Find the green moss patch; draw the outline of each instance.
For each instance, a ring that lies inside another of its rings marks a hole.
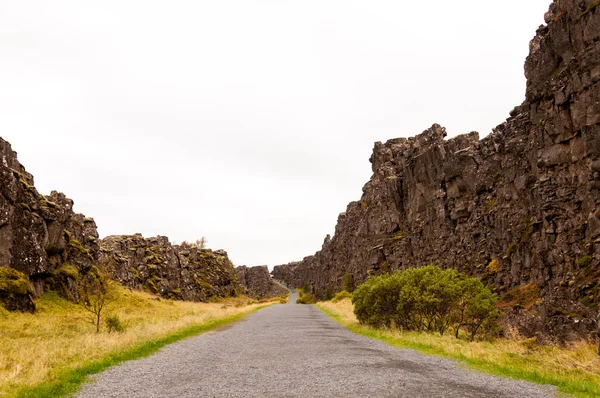
[[[10,311],[26,311],[35,312],[35,305],[33,301],[33,288],[27,276],[19,271],[11,268],[0,266],[0,304],[6,309]]]
[[[162,279],[159,276],[155,275],[150,278],[146,280],[145,287],[149,292],[154,293],[158,293],[159,291],[159,284]]]
[[[582,257],[577,260],[577,266],[580,268],[584,268],[588,267],[591,263],[593,259],[593,257],[588,255]]]
[[[75,280],[79,277],[79,272],[75,266],[68,262],[64,262],[55,272],[55,275],[57,275],[69,277]]]

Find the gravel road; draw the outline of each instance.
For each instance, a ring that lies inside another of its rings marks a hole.
[[[337,397],[428,397],[552,397],[555,389],[525,382],[484,375],[463,369],[456,361],[421,355],[414,351],[394,348],[349,332],[311,305],[288,304],[268,307],[227,328],[187,339],[166,347],[151,357],[124,363],[97,375],[76,396],[80,398],[117,397]],[[295,304],[295,293],[290,301]]]

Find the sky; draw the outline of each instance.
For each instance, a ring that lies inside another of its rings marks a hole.
[[[374,142],[416,135],[437,122],[447,128],[449,137],[478,130],[482,137],[507,118],[511,109],[523,102],[525,90],[523,67],[528,47],[549,6],[550,0],[460,1],[306,0],[132,1],[0,0],[0,136],[11,143],[41,193],[59,190],[75,201],[75,211],[95,218],[100,236],[142,233],[145,237],[163,235],[178,243],[206,237],[209,248],[226,250],[235,265],[274,265],[296,261],[319,250],[326,234],[333,234],[338,214],[345,211],[348,202],[361,199],[361,190],[372,174],[369,160]]]

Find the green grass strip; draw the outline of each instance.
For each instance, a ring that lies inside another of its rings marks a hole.
[[[159,339],[147,341],[126,350],[110,354],[103,359],[86,363],[80,367],[58,374],[54,380],[31,387],[23,388],[17,392],[16,398],[53,398],[64,397],[79,391],[84,383],[89,381],[88,376],[100,373],[108,368],[126,361],[147,357],[156,352],[163,347],[189,337],[201,334],[240,320],[250,314],[269,305],[265,305],[244,313],[189,327]]]
[[[352,332],[373,339],[378,340],[395,347],[413,349],[425,354],[455,359],[473,369],[484,373],[528,381],[536,383],[556,386],[561,394],[582,398],[595,398],[600,397],[600,386],[583,372],[574,370],[565,371],[565,377],[561,377],[557,369],[557,374],[553,375],[544,374],[519,367],[518,363],[502,364],[455,354],[449,353],[444,350],[430,345],[405,341],[400,338],[394,338],[387,336],[381,331],[362,325],[350,325],[343,322],[339,316],[318,305],[317,306],[321,311]]]

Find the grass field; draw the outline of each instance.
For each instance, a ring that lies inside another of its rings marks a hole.
[[[493,342],[478,341],[470,342],[452,337],[433,334],[387,330],[378,330],[359,324],[353,312],[353,306],[349,298],[336,303],[322,302],[316,304],[321,310],[353,332],[375,339],[381,340],[396,347],[415,349],[424,353],[457,359],[473,369],[487,373],[521,379],[543,384],[551,384],[557,386],[560,392],[573,396],[587,398],[600,397],[600,358],[597,354],[597,347],[587,342],[579,342],[563,348],[548,346],[540,346],[531,339],[525,340],[498,339]]]
[[[269,304],[256,302],[244,297],[231,299],[217,303],[199,303],[165,300],[149,294],[127,290],[116,286],[113,300],[106,310],[106,315],[118,316],[125,327],[125,331],[108,333],[105,326],[100,333],[95,333],[95,327],[89,321],[89,314],[82,308],[50,292],[37,301],[38,310],[37,314],[19,313],[9,313],[0,307],[0,397],[47,397],[62,396],[77,389],[88,374],[96,373],[119,362],[148,355],[167,344],[239,319],[245,315]]]

